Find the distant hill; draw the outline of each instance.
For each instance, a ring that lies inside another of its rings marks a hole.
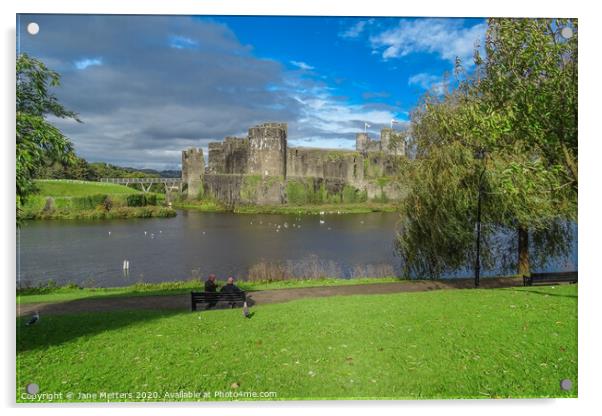
[[[84,158],[77,158],[73,165],[67,166],[57,163],[50,164],[39,169],[36,175],[36,179],[67,179],[78,180],[97,181],[101,178],[138,178],[153,177],[178,178],[182,175],[180,170],[164,170],[160,171],[152,169],[140,169],[128,167],[123,167],[101,162],[88,163]]]

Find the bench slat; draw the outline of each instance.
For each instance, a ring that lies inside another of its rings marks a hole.
[[[538,283],[552,283],[556,282],[560,283],[564,282],[577,283],[578,281],[578,271],[572,272],[561,272],[539,273],[533,273],[529,276],[524,276],[523,278],[524,286],[531,286]]]
[[[234,303],[246,301],[246,293],[243,291],[239,292],[228,293],[218,292],[191,292],[191,308],[193,311],[197,311],[196,305],[200,303],[206,303],[229,302]]]

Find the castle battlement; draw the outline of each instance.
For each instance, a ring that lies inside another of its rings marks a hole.
[[[395,158],[405,155],[402,137],[402,133],[386,128],[381,130],[380,140],[371,139],[367,133],[357,133],[356,138],[356,150],[300,147],[289,147],[287,141],[288,127],[286,123],[268,122],[249,128],[247,137],[227,137],[221,142],[212,142],[208,144],[208,165],[206,171],[207,175],[247,175],[265,177],[278,177],[285,181],[287,177],[337,180],[341,183],[350,185],[359,189],[366,188],[368,181],[381,177],[392,176],[396,167]],[[201,151],[199,160],[198,150],[190,149],[183,152],[182,173],[183,181],[188,184],[189,196],[198,194],[198,188],[199,169],[205,170]],[[213,180],[211,187],[216,190],[216,185]]]

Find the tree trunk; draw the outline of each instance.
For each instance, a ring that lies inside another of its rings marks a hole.
[[[527,227],[519,226],[518,231],[518,274],[521,276],[528,275],[530,274],[529,259],[529,236]]]

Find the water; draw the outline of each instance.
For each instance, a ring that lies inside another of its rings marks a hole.
[[[224,213],[201,213],[193,211],[179,211],[175,218],[114,220],[98,222],[86,221],[35,221],[26,223],[20,234],[20,283],[35,284],[52,280],[60,284],[71,283],[93,286],[123,286],[141,281],[156,282],[202,277],[214,272],[220,279],[231,275],[244,279],[250,267],[260,261],[302,264],[318,259],[322,266],[333,270],[340,277],[351,277],[359,268],[373,273],[381,270],[398,271],[399,262],[394,253],[393,242],[398,214],[388,213],[312,216],[278,215],[240,215]],[[130,264],[127,276],[123,271],[123,262],[126,258]]]
[[[202,278],[214,272],[220,280],[230,275],[245,279],[251,267],[259,262],[283,264],[297,276],[306,276],[308,271],[320,269],[316,272],[346,278],[358,276],[388,276],[400,273],[400,259],[395,255],[393,243],[399,218],[397,213],[380,213],[344,215],[328,214],[323,216],[267,215],[240,215],[225,213],[202,213],[194,211],[179,211],[177,217],[170,218],[99,221],[39,221],[27,222],[19,234],[19,280],[21,284],[34,285],[52,280],[60,284],[73,283],[85,286],[124,286],[139,282],[158,282]],[[577,247],[576,239],[570,259],[552,259],[543,271],[577,270]],[[465,269],[447,277],[471,276],[472,270]],[[129,260],[129,271],[124,273],[123,260]],[[483,276],[499,273],[484,270]]]

